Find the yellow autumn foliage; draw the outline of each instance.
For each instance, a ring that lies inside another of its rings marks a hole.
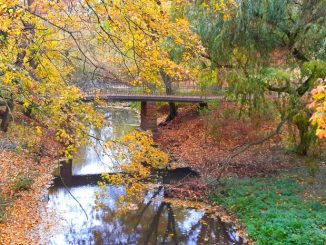
[[[47,1],[35,1],[32,6],[23,6],[21,1],[0,1],[0,98],[5,100],[11,98],[16,105],[15,110],[29,111],[29,113],[45,127],[56,131],[57,138],[65,147],[64,154],[69,156],[76,151],[77,147],[83,144],[87,141],[87,136],[91,123],[96,127],[101,126],[101,119],[93,109],[88,105],[80,102],[82,95],[81,91],[72,82],[71,77],[74,71],[74,66],[68,61],[71,57],[69,51],[72,47],[69,42],[66,42],[64,34],[57,28],[50,25],[33,13],[33,11],[40,13],[34,6],[42,7]],[[60,24],[60,19],[58,14],[52,13],[53,19],[56,23]],[[35,134],[42,134],[40,127],[36,127]],[[52,9],[48,9],[48,13],[52,12]]]
[[[318,126],[317,127],[316,133],[318,137],[322,138],[326,138],[326,84],[326,80],[319,79],[319,83],[321,84],[311,91],[313,101],[310,105],[310,107],[314,109],[314,113],[312,117],[311,118],[312,123]]]
[[[113,156],[117,163],[114,167],[114,172],[117,174],[102,174],[102,181],[98,183],[100,187],[106,186],[103,184],[106,183],[118,186],[124,185],[126,190],[124,200],[119,202],[122,203],[127,200],[132,200],[141,198],[144,187],[142,180],[149,178],[153,170],[162,169],[168,167],[168,155],[155,146],[152,136],[150,132],[141,132],[136,130],[124,136],[118,142],[111,143],[111,147],[113,148],[114,156]]]
[[[83,94],[76,86],[75,72],[82,67],[111,74],[135,86],[145,86],[144,92],[150,93],[154,90],[162,90],[162,72],[171,77],[173,81],[197,80],[200,73],[200,65],[201,58],[205,51],[198,36],[192,32],[189,21],[183,16],[176,17],[173,13],[175,9],[180,8],[187,3],[186,1],[152,0],[127,0],[123,1],[109,0],[86,0],[56,1],[40,0],[22,1],[18,0],[8,1],[0,0],[0,77],[1,91],[7,91],[21,110],[28,111],[47,127],[55,129],[58,140],[62,142],[66,148],[65,153],[69,156],[81,145],[87,142],[88,127],[92,124],[96,127],[102,125],[102,119],[95,112],[91,106],[80,102]],[[215,10],[224,12],[234,1],[226,0],[213,1]],[[134,155],[135,160],[139,160],[141,156]]]

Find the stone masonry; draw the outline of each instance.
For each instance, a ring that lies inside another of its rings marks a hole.
[[[158,134],[157,119],[157,113],[156,102],[146,102],[142,101],[141,104],[141,129],[144,130],[151,130],[153,134],[153,137],[156,138]]]

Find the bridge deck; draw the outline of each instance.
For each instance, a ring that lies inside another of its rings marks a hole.
[[[195,96],[185,95],[166,95],[144,94],[113,94],[107,93],[93,94],[86,93],[83,99],[85,101],[91,101],[97,98],[101,100],[108,101],[153,101],[174,102],[181,102],[198,103],[205,102],[211,100],[218,100],[222,98],[222,96],[199,96],[193,95]]]

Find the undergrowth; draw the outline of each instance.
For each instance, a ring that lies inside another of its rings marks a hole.
[[[13,191],[16,193],[20,192],[21,191],[25,191],[30,190],[31,187],[34,182],[34,181],[31,177],[20,174],[14,179],[14,183],[12,187]]]
[[[11,206],[12,205],[12,201],[7,197],[1,194],[0,195],[0,223],[4,222],[6,217],[6,208]]]
[[[19,196],[19,192],[24,191],[29,191],[31,187],[34,182],[34,180],[30,177],[21,173],[20,173],[13,179],[13,183],[12,184],[11,189],[14,193],[11,195],[6,194],[8,195],[2,193],[0,188],[0,223],[2,223],[6,220],[8,213],[7,214],[7,209],[11,207],[15,199]]]
[[[257,244],[295,244],[299,245],[302,244],[326,245],[326,207],[322,204],[322,200],[320,200],[304,197],[303,193],[305,189],[305,186],[292,179],[286,178],[253,178],[251,179],[227,179],[222,182],[221,186],[216,189],[215,193],[211,195],[211,200],[222,206],[230,212],[235,214],[243,223],[246,226],[248,234]]]

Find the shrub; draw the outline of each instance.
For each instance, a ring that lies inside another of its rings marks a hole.
[[[31,187],[34,182],[34,180],[30,177],[23,174],[19,174],[14,180],[13,186],[12,188],[15,193],[17,193],[24,190],[30,190]]]

